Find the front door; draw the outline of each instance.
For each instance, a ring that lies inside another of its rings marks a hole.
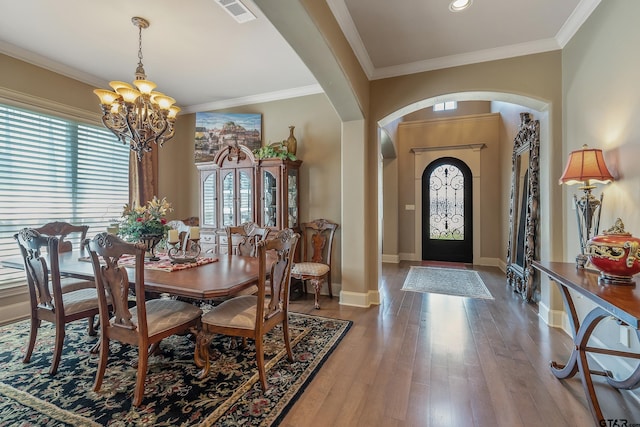
[[[473,263],[472,222],[472,176],[470,168],[461,160],[450,157],[444,157],[434,161],[425,168],[422,177],[422,210],[423,214],[422,223],[422,260],[457,262]]]

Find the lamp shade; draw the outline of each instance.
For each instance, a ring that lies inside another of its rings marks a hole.
[[[560,184],[566,184],[570,185],[587,183],[590,181],[594,181],[602,183],[607,183],[614,180],[604,161],[602,150],[598,149],[588,148],[587,145],[583,145],[582,149],[573,151],[570,154],[563,173],[559,181]]]

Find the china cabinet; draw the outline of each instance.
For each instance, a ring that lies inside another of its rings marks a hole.
[[[258,224],[263,227],[267,227],[278,230],[285,228],[297,229],[299,224],[299,169],[302,162],[298,160],[294,161],[277,159],[261,159],[259,163],[258,173],[259,191],[259,201]]]
[[[213,162],[196,164],[200,174],[200,192],[201,244],[203,252],[212,252],[217,253],[224,242],[226,226],[236,226],[249,221],[274,230],[285,228],[297,228],[299,219],[299,170],[302,162],[277,159],[257,159],[247,147],[240,145],[226,147],[218,152],[214,158]]]

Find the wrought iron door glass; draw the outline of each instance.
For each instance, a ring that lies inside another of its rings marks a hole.
[[[430,239],[439,240],[464,240],[464,176],[460,170],[456,166],[449,164],[444,164],[437,167],[431,174],[429,179],[430,191],[430,215],[429,219],[430,233]]]

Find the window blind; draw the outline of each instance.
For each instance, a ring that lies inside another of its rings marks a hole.
[[[105,230],[109,223],[119,218],[122,207],[128,200],[128,175],[129,147],[120,143],[111,132],[104,128],[74,122],[0,104],[0,258],[20,256],[13,235],[23,227],[38,227],[50,221],[63,221],[78,225],[90,225],[88,237]],[[23,271],[0,267],[0,288],[25,279]],[[75,248],[80,242],[70,239]]]

